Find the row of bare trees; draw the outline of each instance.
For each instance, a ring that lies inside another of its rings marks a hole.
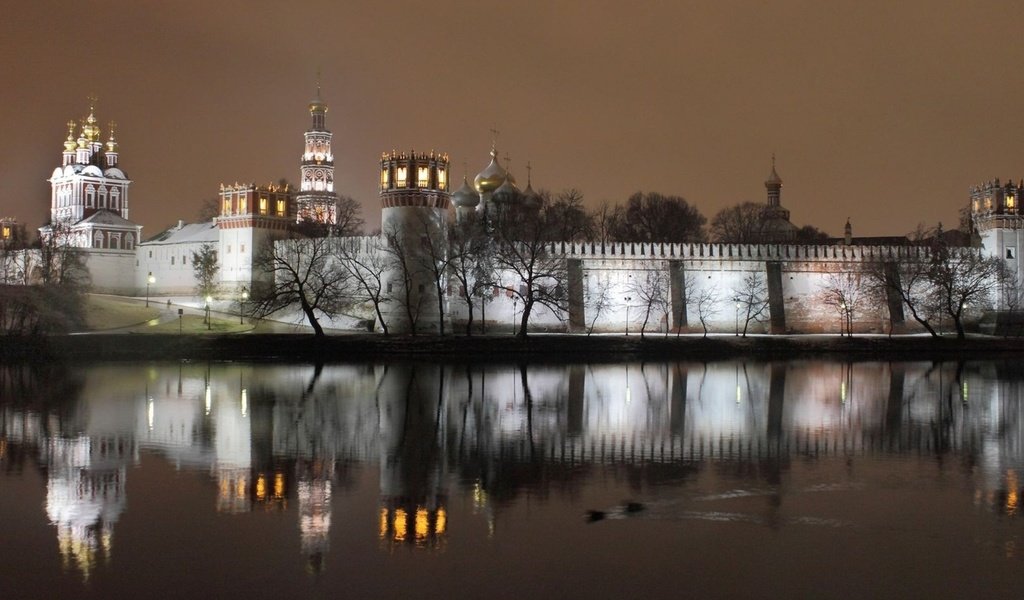
[[[556,229],[564,225],[564,207],[545,205],[534,211],[518,205],[496,207],[485,216],[452,226],[434,212],[422,211],[415,220],[398,223],[386,222],[380,237],[346,238],[332,229],[312,224],[302,224],[291,237],[266,246],[257,255],[253,266],[273,283],[255,292],[250,308],[252,316],[261,317],[297,305],[317,335],[324,335],[320,319],[359,315],[360,309],[371,309],[382,333],[389,334],[388,306],[399,309],[413,336],[420,330],[425,308],[436,309],[439,333],[445,334],[448,290],[454,286],[469,310],[465,333],[473,332],[477,306],[485,322],[487,305],[497,294],[504,293],[520,306],[518,335],[525,337],[531,317],[543,306],[561,319],[567,308],[564,258],[550,253],[550,242],[558,236]]]
[[[75,234],[67,223],[58,222],[50,225],[47,233],[34,244],[30,244],[23,227],[13,227],[11,236],[0,241],[0,333],[11,335],[32,335],[65,332],[81,325],[84,320],[84,294],[89,284],[88,272],[81,252],[75,245]]]

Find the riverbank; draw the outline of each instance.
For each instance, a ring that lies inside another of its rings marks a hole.
[[[97,333],[93,334],[0,339],[0,358],[7,361],[67,360],[72,361],[189,360],[352,361],[403,360],[450,362],[604,362],[630,360],[703,360],[739,357],[766,360],[824,357],[855,360],[943,360],[1024,357],[1024,339],[971,336],[964,340],[918,336],[863,336],[850,338],[831,336],[708,336],[653,336],[534,334],[522,340],[511,336],[385,336],[377,334],[342,334],[319,338],[306,334],[173,334]]]

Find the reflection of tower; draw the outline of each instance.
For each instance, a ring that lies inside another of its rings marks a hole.
[[[443,488],[443,459],[440,445],[444,428],[441,400],[444,386],[443,367],[421,367],[390,365],[384,371],[378,393],[381,449],[381,506],[379,514],[379,533],[382,541],[391,544],[412,544],[418,547],[437,547],[443,540],[447,530],[446,499]]]
[[[434,276],[430,269],[422,266],[443,263],[446,250],[447,215],[451,203],[448,191],[448,158],[446,154],[384,153],[381,160],[382,235],[395,264],[386,274],[385,288],[392,301],[388,307],[390,328],[399,333],[411,331],[414,321],[419,329],[438,331],[438,296]]]
[[[335,465],[333,458],[299,462],[297,478],[297,491],[301,550],[307,557],[307,567],[310,572],[318,573],[323,570],[325,556],[329,549],[329,537],[331,522],[331,501],[332,483]]]
[[[93,438],[82,436],[75,438],[50,437],[46,439],[43,454],[48,470],[46,511],[50,520],[57,528],[59,549],[65,568],[78,568],[87,579],[99,559],[110,559],[114,526],[126,504],[125,491],[126,464],[134,455],[134,442],[117,437]]]

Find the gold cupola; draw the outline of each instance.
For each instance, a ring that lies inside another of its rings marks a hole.
[[[74,137],[75,122],[72,120],[67,122],[68,129],[68,133],[64,146],[66,152],[74,152],[78,145]]]
[[[498,162],[496,149],[492,146],[490,154],[491,158],[489,165],[474,178],[474,187],[480,193],[487,193],[492,192],[499,188],[508,178],[508,174],[504,168]]]

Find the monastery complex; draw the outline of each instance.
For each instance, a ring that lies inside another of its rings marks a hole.
[[[131,220],[131,181],[123,168],[112,126],[104,142],[93,108],[82,123],[70,122],[60,162],[51,175],[51,223],[39,229],[42,238],[61,232],[85,259],[92,291],[197,301],[192,256],[207,244],[216,249],[219,267],[216,306],[237,311],[239,299],[269,283],[267,274],[254,267],[254,257],[266,244],[281,243],[300,221],[335,224],[337,203],[331,133],[327,128],[327,108],[318,91],[308,108],[311,118],[299,164],[299,187],[247,184],[221,185],[218,216],[208,222],[179,224],[145,239],[141,226]],[[767,293],[767,311],[750,327],[753,332],[790,333],[835,332],[844,326],[834,310],[821,301],[821,291],[835,273],[864,278],[869,268],[928,259],[929,247],[894,244],[874,244],[853,238],[848,223],[845,238],[814,245],[798,244],[781,197],[782,181],[773,164],[766,185],[765,227],[772,244],[547,242],[546,253],[564,262],[566,301],[564,311],[537,306],[530,318],[529,330],[637,332],[641,312],[635,283],[653,275],[667,281],[671,305],[650,318],[646,331],[702,331],[695,300],[703,290],[714,290],[715,307],[703,316],[713,332],[739,332],[743,319],[734,293],[751,274],[762,280]],[[463,226],[498,206],[517,203],[529,210],[542,202],[529,180],[522,190],[492,149],[489,165],[474,178],[453,191],[447,154],[383,153],[380,162],[380,201],[383,232],[394,232],[414,250],[421,247],[419,228],[426,221],[443,229]],[[953,248],[1001,259],[1020,281],[1021,202],[1024,186],[995,180],[970,190],[970,202],[981,242],[980,248]],[[455,281],[448,281],[442,308],[425,281],[404,282],[392,271],[383,281],[389,295],[382,311],[392,333],[410,330],[409,318],[396,300],[398,286],[408,285],[420,308],[419,331],[438,331],[438,313],[456,328],[468,318],[467,307]],[[523,284],[510,273],[498,273],[492,294],[474,310],[477,324],[483,315],[489,330],[515,328],[520,299],[513,291]],[[858,331],[915,330],[898,296],[857,312],[846,326]],[[341,329],[380,329],[380,320],[368,304],[345,317],[325,320],[323,326]],[[380,253],[388,242],[384,234],[338,240],[358,254]],[[24,260],[20,272],[8,264],[3,275],[8,283],[32,281],[31,260]],[[999,290],[992,296],[992,308],[1007,309],[1012,302]],[[5,236],[13,223],[3,221]]]

